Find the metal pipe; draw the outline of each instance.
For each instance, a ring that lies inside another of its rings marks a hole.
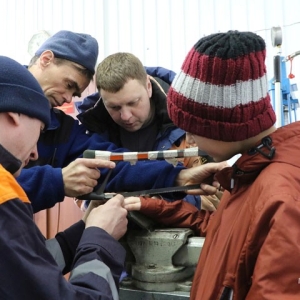
[[[297,51],[285,57],[284,61],[286,62],[291,59],[292,59],[296,56],[300,55],[300,51]]]
[[[281,127],[282,123],[282,114],[283,116],[282,107],[283,109],[282,104],[281,81],[281,63],[280,50],[282,43],[282,32],[281,27],[272,27],[271,30],[271,39],[273,47],[277,48],[277,55],[274,56],[274,88],[275,86],[274,95],[274,108],[276,116],[276,122],[275,126],[278,128]]]
[[[275,99],[274,104],[275,104],[276,122],[276,127],[278,128],[282,126],[282,102],[281,83],[281,59],[280,55],[276,55],[275,57],[274,55],[274,84],[275,90],[274,95]]]

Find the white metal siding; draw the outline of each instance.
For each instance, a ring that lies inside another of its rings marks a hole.
[[[45,30],[52,34],[62,29],[88,33],[94,36],[99,41],[99,62],[108,55],[118,51],[130,51],[139,57],[146,66],[161,66],[178,71],[187,53],[194,43],[202,36],[221,31],[226,31],[231,29],[255,31],[266,39],[268,52],[267,63],[270,78],[272,75],[274,50],[271,44],[271,36],[270,29],[274,26],[281,26],[283,31],[282,55],[285,56],[294,52],[300,50],[300,0],[294,0],[0,0],[0,54],[9,56],[24,64],[29,62],[30,56],[27,52],[27,45],[32,35],[41,30]],[[293,81],[298,81],[300,77],[300,55],[294,59],[293,72],[297,77]]]

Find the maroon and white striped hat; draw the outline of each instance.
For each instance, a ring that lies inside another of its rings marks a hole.
[[[254,33],[248,32],[228,31],[230,32],[213,34],[200,39],[189,52],[184,61],[181,70],[176,76],[168,93],[168,111],[171,119],[177,126],[190,133],[211,139],[223,141],[240,141],[255,136],[269,128],[276,122],[275,112],[272,107],[268,90],[265,61],[266,52],[264,39]]]

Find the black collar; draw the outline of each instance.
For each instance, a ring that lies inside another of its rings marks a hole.
[[[14,156],[0,144],[0,164],[8,171],[12,174],[16,173],[20,168],[22,164],[22,162]]]

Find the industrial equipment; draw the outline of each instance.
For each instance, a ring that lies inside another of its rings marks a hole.
[[[290,60],[291,64],[294,57],[300,54],[300,50],[285,57],[281,55],[282,34],[280,27],[272,27],[271,33],[272,45],[277,49],[277,53],[274,57],[274,76],[269,82],[269,91],[272,101],[272,105],[276,113],[277,121],[275,126],[279,127],[297,120],[297,115],[296,111],[299,103],[297,98],[294,97],[292,92],[297,90],[297,85],[295,84],[291,85],[289,80],[295,76],[290,73],[287,77],[286,66],[286,62]],[[293,117],[291,116],[293,111]]]
[[[120,241],[125,248],[127,253],[126,262],[126,272],[128,276],[120,282],[120,300],[145,300],[149,299],[164,300],[182,300],[189,299],[190,290],[193,276],[205,238],[196,237],[191,229],[185,228],[165,228],[148,217],[136,211],[128,212],[128,218],[135,223],[136,227],[128,230],[125,236]],[[177,158],[204,155],[198,148],[189,148],[191,149],[141,152],[115,153],[105,151],[87,150],[83,153],[85,158],[96,158],[108,159],[114,161],[126,161],[134,165],[137,160],[158,160],[163,159],[168,161],[173,165]],[[199,184],[180,187],[172,187],[160,189],[142,191],[128,192],[120,193],[126,196],[132,196],[160,194],[199,188]],[[104,193],[106,184],[111,172],[110,170],[105,179],[100,187],[92,193],[82,196],[82,199],[106,200],[110,199],[113,195]]]

